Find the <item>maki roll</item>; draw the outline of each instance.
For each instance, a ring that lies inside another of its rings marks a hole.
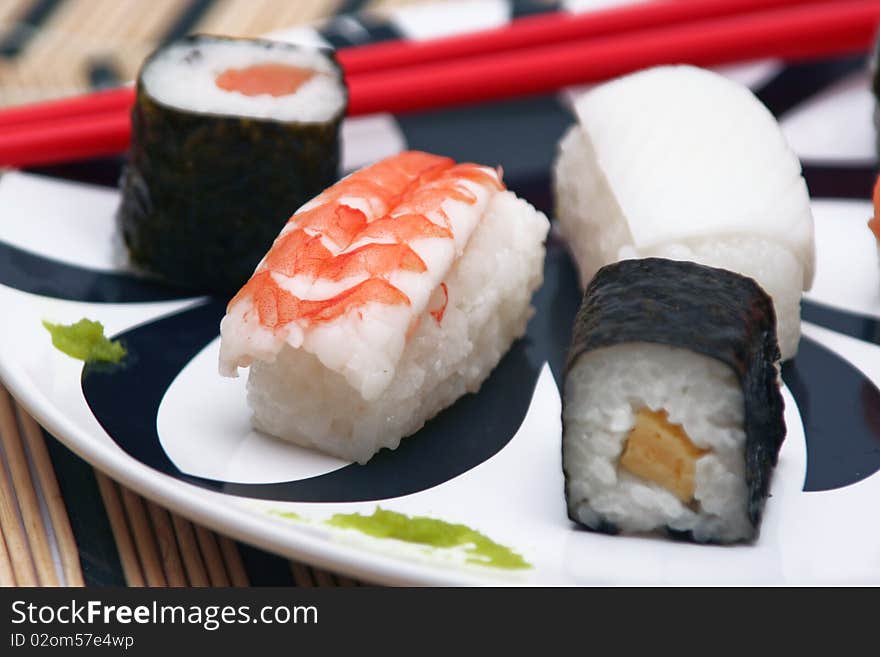
[[[137,80],[137,97],[132,112],[131,150],[121,179],[122,199],[117,218],[132,265],[175,284],[202,290],[231,293],[244,283],[292,211],[336,180],[339,159],[339,131],[347,103],[347,92],[339,66],[329,51],[264,40],[237,39],[209,36],[190,36],[156,51],[144,62]]]
[[[774,301],[783,360],[794,357],[800,338],[800,297],[812,284],[814,269],[814,232],[809,195],[798,158],[789,148],[774,117],[749,89],[710,71],[687,66],[668,66],[650,69],[614,80],[589,91],[574,102],[578,122],[562,139],[554,171],[555,201],[560,228],[576,261],[584,287],[601,266],[626,258],[660,257],[697,262],[734,271],[755,279]]]
[[[699,542],[727,543],[752,540],[757,536],[772,474],[785,433],[783,402],[778,383],[779,354],[772,301],[754,281],[725,270],[683,261],[652,258],[624,261],[601,268],[588,286],[575,322],[563,390],[563,465],[569,518],[591,529],[604,532],[651,532],[664,529]]]
[[[288,222],[248,282],[230,302],[221,324],[220,374],[235,376],[239,367],[250,366],[247,393],[256,429],[342,458],[364,463],[383,447],[393,449],[429,419],[467,392],[475,392],[517,337],[522,336],[531,313],[530,297],[542,281],[545,237],[550,225],[545,216],[504,188],[498,170],[421,152],[403,152],[351,174],[299,209]]]

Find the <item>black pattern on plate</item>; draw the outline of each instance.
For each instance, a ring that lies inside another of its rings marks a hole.
[[[123,273],[103,272],[65,263],[27,251],[0,241],[0,284],[25,292],[58,299],[96,303],[122,303],[164,301],[193,297],[193,292]]]
[[[298,481],[269,484],[236,484],[185,475],[171,462],[161,445],[156,427],[159,408],[165,393],[180,371],[206,346],[218,336],[218,326],[226,305],[216,299],[137,327],[119,335],[130,355],[121,366],[89,365],[83,368],[82,385],[84,396],[98,421],[123,450],[139,461],[159,471],[197,485],[237,495],[287,501],[334,502],[380,500],[417,492],[440,484],[471,469],[497,453],[513,438],[526,414],[541,367],[548,361],[559,381],[569,339],[572,321],[580,300],[575,271],[561,245],[550,242],[545,278],[546,282],[533,301],[537,311],[529,326],[526,338],[517,341],[476,395],[466,395],[414,435],[404,439],[397,451],[383,450],[363,466],[353,464],[326,474]]]
[[[446,155],[458,161],[471,161],[493,166],[500,165],[504,171],[504,179],[508,187],[546,213],[552,214],[553,208],[550,186],[550,172],[556,156],[557,143],[574,120],[572,114],[556,96],[539,96],[530,98],[478,104],[467,107],[397,116],[397,122],[405,137],[408,148]]]
[[[833,163],[803,162],[803,172],[812,198],[830,198],[869,201],[877,173],[875,163],[851,163],[847,162]],[[866,230],[866,239],[868,234]]]
[[[833,307],[813,301],[802,300],[801,313],[802,320],[811,322],[823,327],[855,338],[864,341],[880,345],[880,320],[843,309]]]
[[[121,171],[125,158],[121,155],[79,161],[67,162],[49,165],[37,166],[26,168],[25,172],[66,180],[91,184],[114,189],[118,188]]]
[[[816,95],[826,90],[834,84],[854,74],[867,70],[867,58],[863,55],[855,55],[826,60],[805,62],[788,64],[758,89],[756,94],[778,120],[787,113]]]
[[[330,473],[297,481],[267,484],[235,484],[184,475],[173,465],[161,446],[156,428],[159,406],[174,377],[216,336],[224,305],[215,300],[135,328],[120,335],[132,355],[123,366],[86,366],[82,378],[83,393],[96,418],[122,449],[150,467],[193,484],[235,495],[283,501],[322,502],[349,502],[387,499],[434,487],[482,463],[503,448],[516,433],[528,409],[542,363],[549,362],[556,379],[560,381],[573,318],[581,298],[574,269],[561,244],[550,239],[544,284],[533,300],[536,310],[525,339],[518,341],[476,395],[467,395],[427,424],[420,432],[404,440],[396,451],[383,450],[365,466],[352,464]],[[783,375],[801,409],[807,440],[808,470],[804,491],[826,490],[854,484],[880,469],[880,428],[870,421],[872,404],[880,403],[880,392],[859,370],[811,340],[803,338],[796,362],[786,364]]]
[[[297,481],[268,484],[236,484],[185,475],[172,463],[160,444],[156,421],[161,401],[177,374],[216,336],[225,304],[215,299],[195,307],[131,329],[116,337],[122,340],[130,354],[122,365],[88,365],[83,368],[82,385],[84,396],[98,421],[123,450],[143,463],[159,471],[194,484],[236,495],[283,501],[344,502],[379,500],[411,494],[443,483],[475,467],[501,450],[514,436],[526,414],[540,369],[546,360],[542,333],[548,326],[539,322],[537,331],[514,345],[476,395],[467,395],[433,419],[418,433],[403,440],[397,451],[383,450],[364,465],[351,464],[329,473]],[[574,272],[562,269],[565,259],[561,257],[550,259],[568,276]],[[570,325],[570,317],[563,323]]]
[[[511,7],[511,18],[515,19],[528,16],[558,11],[562,11],[563,9],[561,0],[509,0]]]
[[[830,350],[805,336],[800,343],[797,357],[783,366],[783,378],[794,396],[803,422],[807,446],[807,472],[803,490],[810,492],[822,491],[845,487],[863,480],[880,470],[880,390],[857,369]]]
[[[401,38],[403,36],[393,22],[379,16],[344,14],[327,20],[318,30],[322,38],[335,48],[342,48]]]

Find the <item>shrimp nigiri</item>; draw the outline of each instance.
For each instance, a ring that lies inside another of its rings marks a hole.
[[[466,392],[476,390],[517,337],[525,331],[531,294],[541,282],[548,219],[504,187],[499,170],[471,163],[457,164],[449,158],[413,151],[398,154],[351,174],[300,208],[289,220],[252,276],[230,302],[221,325],[220,371],[234,377],[239,367],[250,367],[248,399],[257,429],[347,459],[364,462],[382,447],[396,448],[401,438],[416,431],[424,422]]]
[[[874,216],[869,220],[867,225],[872,232],[878,244],[878,248],[880,248],[880,177],[878,177],[873,190],[873,198]]]

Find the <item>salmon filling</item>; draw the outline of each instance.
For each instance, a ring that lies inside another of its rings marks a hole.
[[[278,97],[293,94],[306,82],[316,75],[315,71],[285,64],[268,63],[249,66],[241,69],[231,68],[227,69],[217,76],[215,83],[217,87],[227,91],[234,91],[249,96],[266,94]]]

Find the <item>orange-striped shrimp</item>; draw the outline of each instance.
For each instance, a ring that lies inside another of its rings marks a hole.
[[[879,245],[880,243],[880,177],[878,177],[873,190],[873,199],[874,215],[868,222],[868,227],[873,233]]]
[[[351,174],[299,209],[290,219],[250,279],[229,304],[221,326],[221,372],[229,376],[256,359],[271,361],[285,344],[314,353],[326,367],[339,371],[367,399],[380,393],[390,381],[408,335],[426,312],[433,321],[442,322],[447,296],[444,279],[463,250],[493,195],[505,189],[498,171],[472,163],[456,164],[453,159],[409,150]]]

